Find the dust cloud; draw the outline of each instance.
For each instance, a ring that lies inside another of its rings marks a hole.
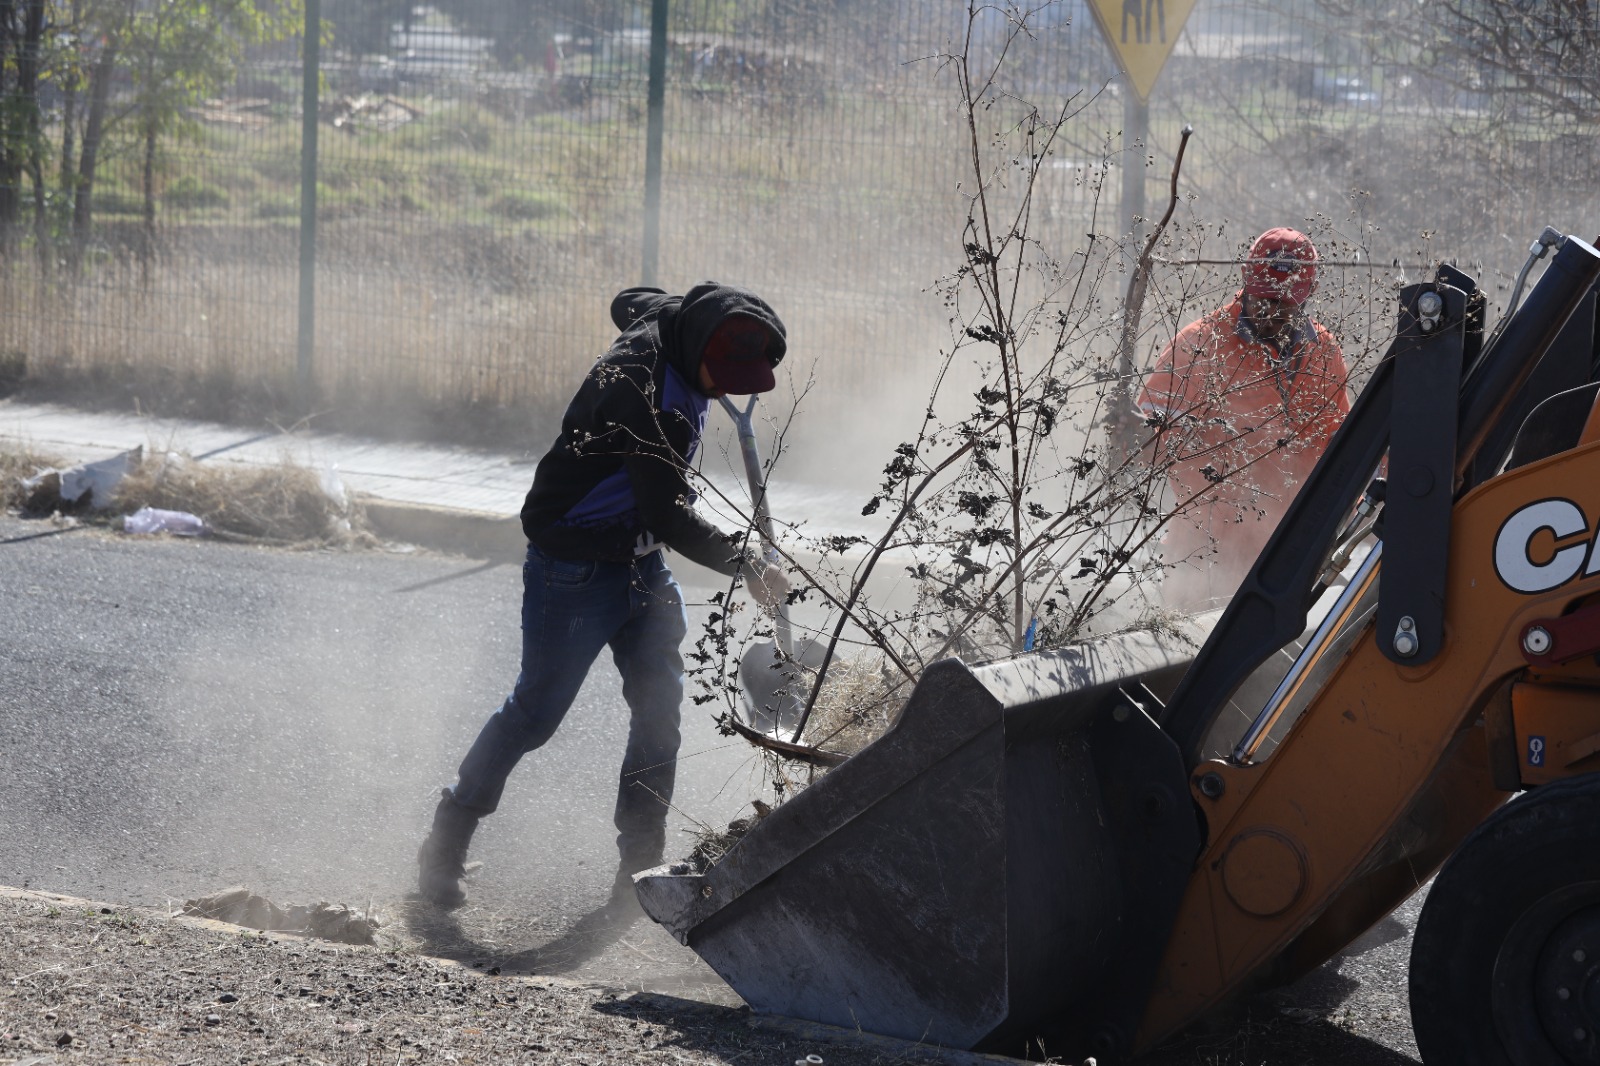
[[[474,903],[444,924],[407,901],[415,882],[415,859],[441,785],[453,782],[455,765],[515,679],[520,648],[518,567],[439,557],[260,551],[223,545],[174,545],[245,561],[253,577],[223,598],[201,598],[198,584],[159,593],[165,603],[184,609],[138,666],[118,667],[124,707],[119,726],[58,767],[81,781],[76,798],[28,795],[41,806],[21,822],[38,828],[77,819],[62,835],[77,877],[113,877],[115,898],[151,906],[183,901],[238,884],[283,905],[327,901],[375,911],[384,924],[383,943],[459,955],[534,955],[579,917],[606,901],[617,860],[611,818],[628,719],[614,668],[603,654],[559,733],[546,747],[526,757],[513,775],[502,808],[480,828],[471,857],[485,864],[473,881]],[[669,856],[687,854],[700,827],[725,824],[759,792],[759,770],[746,749],[717,736],[708,715],[686,704],[678,793],[669,831]],[[113,843],[91,859],[76,849],[109,833]]]

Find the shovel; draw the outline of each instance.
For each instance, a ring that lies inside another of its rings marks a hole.
[[[783,731],[794,725],[802,712],[806,670],[814,673],[821,664],[825,650],[819,642],[808,639],[795,646],[787,603],[776,606],[774,640],[752,642],[740,659],[739,678],[748,716],[755,727],[764,732]],[[767,561],[775,564],[782,558],[776,550],[757,441],[752,416],[758,397],[752,395],[743,411],[725,395],[720,402],[735,424],[753,506],[756,529]]]

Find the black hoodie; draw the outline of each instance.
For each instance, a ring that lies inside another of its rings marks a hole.
[[[610,315],[622,333],[590,370],[564,415],[561,433],[540,462],[520,516],[527,538],[547,554],[564,559],[625,561],[665,543],[692,560],[723,573],[733,574],[748,556],[735,541],[696,513],[687,475],[704,428],[709,399],[698,386],[701,356],[707,339],[723,319],[736,314],[756,318],[773,332],[767,350],[775,365],[785,352],[785,328],[771,307],[749,291],[705,281],[678,297],[653,288],[629,288],[615,296]]]

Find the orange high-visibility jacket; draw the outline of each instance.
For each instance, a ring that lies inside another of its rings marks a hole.
[[[1173,519],[1165,540],[1168,563],[1206,552],[1213,538],[1226,556],[1242,559],[1245,568],[1254,560],[1350,407],[1346,386],[1348,372],[1337,340],[1315,320],[1297,329],[1285,352],[1257,338],[1244,316],[1238,295],[1225,306],[1188,325],[1166,348],[1145,383],[1138,405],[1157,424],[1154,461],[1166,467],[1175,509],[1184,513]]]

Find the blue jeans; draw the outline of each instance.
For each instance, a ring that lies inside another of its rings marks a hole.
[[[680,589],[660,550],[627,563],[555,560],[530,545],[524,569],[522,670],[508,699],[486,723],[459,768],[453,795],[457,804],[480,817],[496,810],[509,774],[523,755],[544,745],[557,731],[602,647],[610,646],[631,718],[614,819],[623,862],[639,868],[659,862],[665,839],[665,820],[674,787],[684,673],[680,645],[687,632],[687,616]]]

